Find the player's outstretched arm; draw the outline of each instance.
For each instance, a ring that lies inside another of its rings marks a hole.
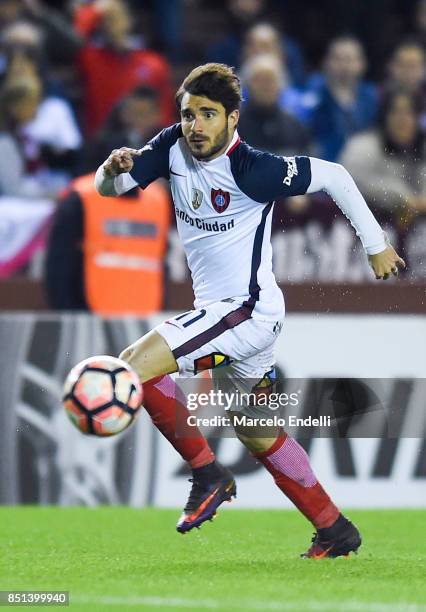
[[[114,196],[121,195],[133,188],[138,186],[144,189],[151,183],[159,178],[169,179],[169,157],[170,149],[183,134],[179,123],[164,129],[140,149],[135,149],[124,147],[112,151],[109,157],[97,170],[95,180],[96,189],[103,196]]]
[[[405,262],[395,251],[368,206],[348,171],[341,165],[310,157],[311,167],[311,183],[306,193],[311,193],[323,190],[330,195],[351,223],[360,239],[367,254],[369,262],[375,274],[376,278],[385,280],[392,274],[397,275],[399,268],[405,268]]]
[[[143,151],[125,147],[113,150],[109,157],[97,170],[95,178],[95,185],[98,193],[104,196],[115,196],[120,195],[132,188],[137,184],[129,173],[133,169],[135,156],[140,156]]]

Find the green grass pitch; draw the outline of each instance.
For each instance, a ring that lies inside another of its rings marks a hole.
[[[298,557],[308,546],[312,532],[310,525],[295,511],[273,511],[223,510],[214,522],[183,536],[175,532],[174,527],[179,511],[148,509],[139,510],[120,507],[84,508],[66,508],[2,507],[0,511],[0,590],[68,590],[70,594],[70,609],[84,611],[171,610],[240,610],[320,612],[426,612],[426,511],[355,511],[347,513],[361,529],[364,540],[359,555],[335,560],[303,560]],[[46,609],[65,610],[56,605]]]

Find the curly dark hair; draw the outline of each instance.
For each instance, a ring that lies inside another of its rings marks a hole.
[[[241,86],[240,79],[231,67],[225,64],[215,63],[207,63],[192,70],[182,83],[177,92],[175,98],[178,109],[180,112],[181,101],[184,94],[189,93],[193,95],[205,97],[213,101],[221,103],[224,107],[228,116],[232,111],[240,109],[242,101]]]

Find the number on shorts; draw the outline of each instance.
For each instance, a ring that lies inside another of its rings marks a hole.
[[[183,327],[185,328],[194,323],[205,316],[206,312],[206,310],[205,309],[201,309],[199,314],[193,318],[183,323]],[[190,314],[191,314],[195,311],[189,311],[182,314],[177,317],[175,317],[175,320],[179,320]]]

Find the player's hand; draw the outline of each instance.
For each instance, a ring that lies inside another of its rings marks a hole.
[[[103,165],[104,171],[107,176],[116,176],[122,173],[130,172],[134,164],[133,157],[141,155],[141,150],[138,150],[126,147],[121,147],[123,148],[113,150],[108,158]]]
[[[368,256],[369,263],[375,274],[376,279],[381,279],[386,280],[392,274],[396,276],[398,275],[398,270],[406,267],[404,260],[399,256],[390,244],[385,250],[377,254]]]

